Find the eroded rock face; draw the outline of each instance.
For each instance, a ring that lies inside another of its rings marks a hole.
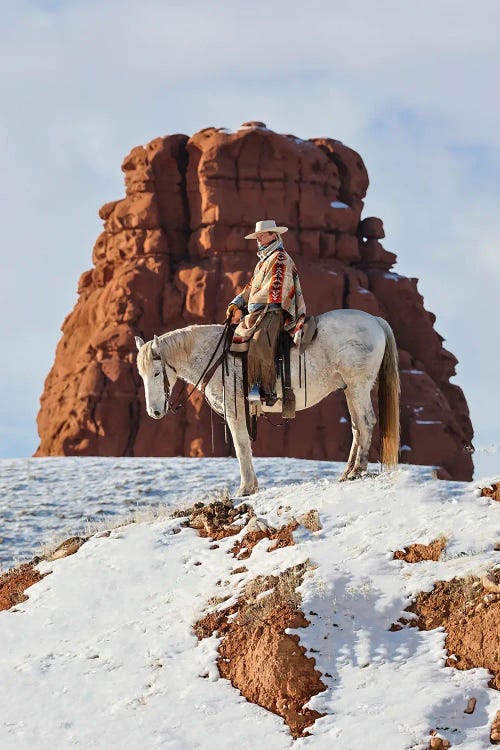
[[[462,390],[449,382],[457,360],[443,348],[442,339],[434,329],[434,315],[426,311],[415,280],[389,272],[397,257],[382,246],[383,222],[375,217],[360,218],[369,178],[360,155],[338,141],[326,138],[304,140],[270,131],[260,122],[249,122],[234,133],[210,127],[191,136],[170,135],[133,149],[123,162],[126,198],[105,204],[99,212],[105,226],[93,249],[93,267],[80,277],[78,303],[64,322],[53,368],[46,381],[37,423],[41,440],[36,455],[197,456],[212,455],[209,411],[199,393],[182,413],[156,422],[145,413],[142,383],[136,371],[134,334],[149,339],[155,334],[194,323],[223,322],[227,304],[248,279],[256,262],[255,243],[243,240],[258,219],[273,218],[289,227],[284,244],[297,263],[309,313],[317,314],[339,307],[358,308],[387,319],[394,329],[400,352],[402,387],[402,462],[439,465],[440,476],[468,480],[473,475],[469,446],[473,432]],[[351,440],[350,422],[343,394],[335,394],[279,430],[261,420],[254,455],[281,455],[331,460],[346,460]],[[214,455],[228,455],[221,426],[215,422]],[[378,434],[374,435],[371,460],[378,459]]]

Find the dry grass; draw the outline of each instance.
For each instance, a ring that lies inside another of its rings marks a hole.
[[[138,508],[134,511],[123,514],[108,516],[101,519],[87,519],[85,523],[84,532],[81,536],[87,541],[93,536],[132,524],[152,521],[175,517],[171,509],[164,506]],[[40,545],[36,556],[44,560],[49,560],[58,547],[69,538],[67,533],[54,536],[46,540]]]
[[[210,597],[207,601],[207,605],[210,607],[216,607],[221,604],[228,600],[231,597],[228,595],[224,596],[214,596]]]
[[[171,516],[175,518],[190,517],[204,507],[211,504],[220,503],[224,505],[232,507],[232,503],[229,488],[226,486],[207,495],[206,495],[202,501],[199,501],[190,506],[182,506],[172,511]]]
[[[232,507],[229,488],[226,486],[206,496],[203,501],[197,502],[193,505],[173,509],[165,506],[148,506],[136,509],[123,514],[108,516],[101,519],[91,518],[86,520],[83,533],[79,535],[86,541],[97,534],[102,534],[128,525],[172,518],[186,518],[210,503],[220,503]],[[39,546],[34,548],[35,552],[33,559],[36,563],[51,560],[55,552],[69,537],[68,531],[64,533],[58,533],[44,540]],[[11,569],[16,569],[25,564],[25,560],[15,559]],[[8,571],[0,568],[0,575],[4,575]]]
[[[463,599],[463,614],[469,614],[469,610],[477,601],[481,593],[482,588],[480,579],[476,576],[470,574],[462,578],[453,579],[450,583],[453,593],[456,593],[459,598]]]

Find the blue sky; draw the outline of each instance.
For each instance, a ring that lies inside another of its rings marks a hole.
[[[500,271],[498,254],[499,234],[500,101],[496,94],[499,57],[500,4],[493,0],[480,0],[473,4],[456,0],[393,0],[341,2],[315,0],[295,6],[289,2],[171,2],[167,0],[45,1],[2,3],[0,147],[2,158],[0,317],[4,344],[0,372],[0,457],[31,455],[38,444],[35,421],[44,380],[52,364],[62,322],[75,304],[78,275],[91,266],[91,249],[102,225],[96,212],[103,203],[123,196],[121,159],[134,146],[166,133],[188,133],[210,125],[236,128],[245,120],[262,119],[271,129],[301,137],[331,136],[360,151],[371,178],[364,215],[378,215],[384,220],[387,248],[398,255],[397,272],[418,277],[426,308],[437,314],[436,327],[459,360],[456,382],[466,391],[479,447],[498,442],[500,351],[498,331]]]

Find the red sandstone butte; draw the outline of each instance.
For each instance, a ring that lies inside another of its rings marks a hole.
[[[326,138],[302,139],[273,132],[255,121],[232,133],[211,126],[189,137],[179,134],[161,137],[133,149],[121,165],[125,176],[125,198],[105,204],[99,212],[105,225],[93,248],[93,267],[81,275],[76,306],[64,322],[53,366],[46,380],[37,422],[41,441],[35,455],[166,456],[211,456],[210,416],[199,393],[182,413],[155,422],[146,415],[142,383],[135,369],[135,334],[149,340],[153,335],[193,323],[223,322],[227,303],[244,285],[256,263],[255,243],[243,240],[258,219],[273,218],[290,228],[284,243],[297,263],[309,313],[318,314],[338,307],[358,308],[386,318],[393,327],[399,347],[402,388],[402,462],[440,466],[438,476],[471,480],[473,466],[469,449],[472,433],[467,404],[460,388],[450,382],[457,360],[443,346],[443,339],[434,329],[435,315],[425,310],[416,280],[389,272],[397,257],[383,247],[384,230],[381,218],[361,216],[369,177],[360,155],[337,140]],[[254,454],[262,456],[288,456],[345,461],[352,438],[344,394],[335,394],[278,430],[262,419]],[[215,419],[215,456],[228,455],[221,424]],[[378,460],[378,436],[375,432],[370,460]]]

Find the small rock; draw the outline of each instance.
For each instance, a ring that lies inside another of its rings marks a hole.
[[[260,531],[274,531],[274,529],[267,523],[265,519],[259,517],[253,516],[249,521],[244,528],[245,533]]]
[[[481,580],[483,586],[487,591],[495,594],[500,593],[500,586],[493,577],[493,574],[488,574],[483,576]]]
[[[490,740],[491,744],[500,744],[500,710],[498,710],[493,721],[491,728],[490,736]]]
[[[86,539],[81,537],[70,537],[59,545],[52,553],[48,558],[51,561],[69,556],[77,552],[80,547],[85,543]]]
[[[303,526],[312,532],[317,532],[323,528],[320,520],[318,511],[315,509],[311,509],[311,510],[297,517],[297,521]]]
[[[239,127],[250,127],[265,128],[267,127],[265,123],[260,121],[247,121],[249,122],[245,122]]]
[[[429,746],[430,750],[448,750],[450,747],[450,742],[447,740],[438,736],[431,737]]]
[[[472,714],[474,712],[476,704],[476,700],[474,697],[470,697],[468,701],[467,706],[464,710],[464,713],[468,714]]]
[[[492,483],[491,487],[481,488],[481,492],[480,497],[489,497],[493,500],[500,501],[500,482],[496,483]]]

